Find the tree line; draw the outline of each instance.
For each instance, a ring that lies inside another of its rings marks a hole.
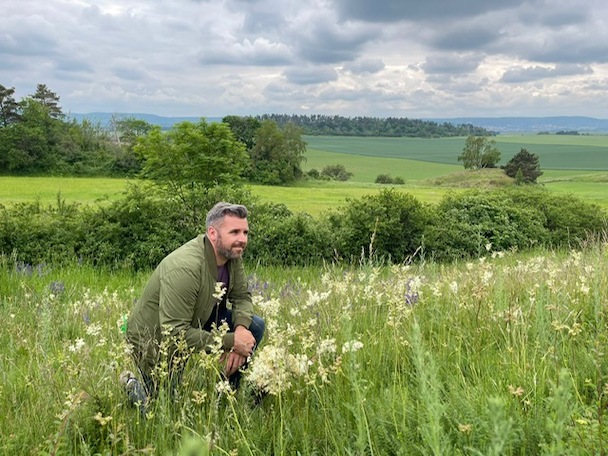
[[[471,135],[480,136],[491,136],[497,133],[471,124],[454,124],[446,122],[440,123],[420,119],[400,118],[393,117],[383,118],[359,116],[353,117],[334,116],[324,115],[268,114],[256,117],[260,120],[274,120],[280,127],[291,123],[301,127],[306,135],[358,136],[403,137],[415,137],[430,138],[467,136]]]

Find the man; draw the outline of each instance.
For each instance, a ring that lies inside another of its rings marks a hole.
[[[173,388],[179,381],[187,355],[177,350],[176,341],[183,340],[189,350],[209,351],[214,343],[213,327],[219,327],[224,320],[229,326],[229,331],[222,338],[224,374],[236,388],[240,375],[239,369],[244,366],[263,336],[265,324],[262,318],[253,314],[253,308],[241,258],[248,241],[247,210],[245,206],[219,202],[208,212],[206,220],[206,234],[193,239],[171,253],[161,261],[148,281],[127,322],[127,338],[133,347],[133,356],[144,381],[145,392],[131,373],[125,373],[122,379],[133,403],[140,403],[140,408],[157,393],[158,383],[154,373],[162,358],[166,355],[168,372]],[[218,284],[224,294],[218,293]],[[226,307],[229,301],[231,308]]]

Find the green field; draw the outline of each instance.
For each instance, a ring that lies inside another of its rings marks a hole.
[[[484,186],[472,172],[465,172],[457,160],[464,144],[464,138],[433,139],[399,138],[310,137],[305,138],[308,143],[303,170],[307,171],[314,168],[320,171],[327,165],[342,164],[354,175],[348,182],[324,182],[310,181],[291,187],[252,186],[252,191],[263,200],[284,203],[292,210],[316,215],[345,203],[346,198],[355,198],[378,192],[386,186],[373,183],[380,173],[403,178],[406,185],[396,187],[427,203],[436,203],[448,192],[474,186]],[[523,136],[497,136],[497,145],[502,154],[502,165],[523,146],[539,156],[543,174],[538,181],[548,189],[561,194],[573,194],[608,209],[608,136],[521,135]],[[68,202],[91,204],[118,199],[128,184],[135,180],[102,178],[4,177],[0,177],[0,203],[6,205],[38,199],[43,202],[54,202],[59,194]]]
[[[608,171],[608,136],[527,135],[512,136],[497,136],[495,139],[502,156],[500,164],[504,164],[524,147],[539,157],[542,169]],[[305,136],[310,151],[321,151],[381,158],[405,159],[459,166],[457,158],[462,152],[466,138],[440,138],[434,139],[412,138],[374,138],[323,136]]]

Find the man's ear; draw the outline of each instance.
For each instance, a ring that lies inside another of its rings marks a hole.
[[[217,230],[212,226],[211,226],[207,228],[207,236],[210,241],[215,242],[217,238]]]

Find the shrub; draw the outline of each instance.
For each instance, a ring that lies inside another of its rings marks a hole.
[[[253,261],[266,264],[285,265],[308,265],[331,259],[332,255],[331,242],[329,231],[325,223],[303,213],[293,214],[284,205],[264,203],[252,208],[252,215],[250,223],[251,231],[247,255]]]
[[[452,259],[482,256],[486,251],[486,246],[491,245],[493,250],[507,250],[515,248],[528,248],[535,245],[545,245],[549,233],[544,227],[544,217],[533,208],[515,205],[503,192],[484,192],[477,190],[472,190],[462,194],[446,196],[436,207],[433,221],[425,231],[425,246],[436,259]]]
[[[391,184],[394,182],[391,176],[387,174],[381,174],[377,176],[375,180],[375,183],[384,184]]]
[[[335,248],[338,254],[348,259],[358,258],[365,250],[366,254],[389,258],[395,262],[402,262],[415,253],[422,243],[422,235],[429,216],[427,208],[412,196],[391,189],[382,191],[378,194],[365,196],[359,199],[349,199],[346,206],[339,209],[328,215],[328,223],[333,234]]]
[[[321,176],[331,180],[346,181],[350,179],[353,175],[353,173],[347,171],[344,166],[345,165],[337,164],[335,165],[329,165],[325,166],[321,172]]]
[[[400,177],[393,178],[389,175],[387,174],[381,174],[376,177],[375,182],[375,183],[384,184],[392,184],[401,185],[405,184],[405,183],[404,179]]]
[[[549,247],[579,247],[580,243],[591,237],[598,235],[606,231],[607,227],[607,214],[598,205],[586,202],[572,195],[555,195],[542,188],[526,188],[524,189],[512,189],[507,193],[510,199],[517,205],[535,208],[544,217],[544,226],[548,233],[547,243]]]
[[[11,208],[1,207],[0,214],[0,253],[6,255],[12,255],[18,262],[33,265],[37,265],[47,262],[61,263],[73,261],[82,239],[79,235],[81,216],[78,205],[74,204],[66,204],[59,194],[56,206],[42,206],[39,201],[18,204]]]

